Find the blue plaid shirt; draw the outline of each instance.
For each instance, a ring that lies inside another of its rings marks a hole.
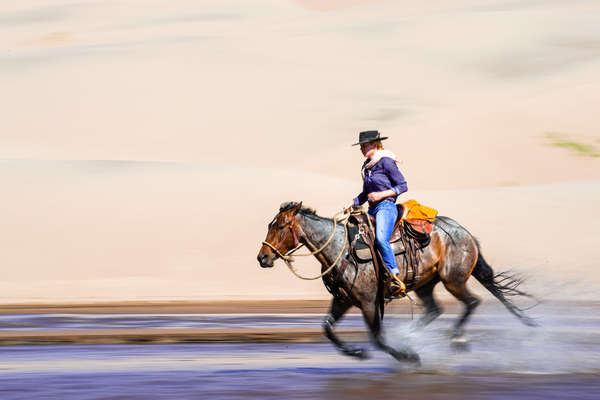
[[[386,197],[380,201],[388,201],[396,202],[397,196],[407,191],[407,184],[402,174],[398,168],[395,161],[392,158],[384,157],[370,169],[366,170],[363,185],[363,190],[358,196],[354,198],[354,205],[359,206],[368,200],[368,194],[372,192],[378,192],[392,189],[397,195]],[[369,209],[375,206],[380,202],[369,202]],[[367,159],[363,164],[363,168],[371,160]]]

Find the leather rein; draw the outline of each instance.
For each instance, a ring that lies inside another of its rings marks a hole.
[[[281,240],[277,247],[266,241],[261,242],[272,249],[285,263],[293,274],[299,278],[305,280],[315,280],[321,278],[331,272],[338,262],[344,252],[347,241],[347,226],[351,213],[345,213],[343,211],[336,214],[333,218],[333,227],[331,235],[325,243],[318,249],[309,253],[303,254],[292,254],[305,245],[299,241],[294,228],[296,221],[295,217],[288,223],[289,229]],[[338,255],[332,264],[323,272],[319,275],[314,277],[306,277],[299,274],[294,268],[292,264],[293,260],[293,256],[313,256],[323,251],[330,243],[335,235],[338,222],[342,222],[344,229],[344,242]],[[284,254],[281,253],[278,248],[285,240],[290,233],[290,231],[293,236],[295,247]],[[309,243],[311,247],[315,247],[308,239],[305,234],[303,235],[305,240]]]

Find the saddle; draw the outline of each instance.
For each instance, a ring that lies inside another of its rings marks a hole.
[[[390,240],[391,245],[395,255],[402,255],[406,250],[402,237],[406,237],[416,240],[420,248],[424,248],[430,243],[430,234],[433,229],[432,223],[426,220],[414,219],[403,219],[405,207],[401,204],[398,204],[398,216]],[[363,226],[363,233],[371,235],[374,242],[374,232],[371,232],[371,226],[375,227],[375,218],[369,214],[370,225],[366,214],[358,214],[350,217],[350,222],[348,225],[348,238],[350,243],[357,239],[351,254],[360,263],[368,262],[372,260],[373,256],[362,235],[356,236],[359,232],[359,226]]]
[[[404,282],[408,285],[412,284],[417,277],[418,257],[417,252],[428,246],[431,239],[430,234],[433,229],[432,223],[437,213],[434,209],[427,208],[425,215],[420,208],[425,208],[412,199],[404,203],[398,205],[398,216],[390,239],[390,243],[398,262],[398,266],[405,278]],[[375,218],[369,214],[353,214],[350,218],[348,226],[348,240],[350,244],[349,254],[358,264],[381,260],[375,245],[375,232],[371,229],[375,227]],[[413,207],[419,208],[415,211],[411,212]],[[406,218],[415,216],[418,218]],[[387,271],[387,267],[382,269]]]

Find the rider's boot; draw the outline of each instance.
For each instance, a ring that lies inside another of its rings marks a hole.
[[[392,287],[391,288],[391,296],[394,297],[402,297],[406,295],[406,286],[402,280],[399,273],[397,274],[392,274],[393,279],[391,283]]]

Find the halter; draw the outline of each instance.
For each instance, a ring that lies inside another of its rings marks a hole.
[[[293,274],[299,278],[305,280],[315,280],[321,278],[331,272],[340,259],[345,250],[345,248],[347,241],[347,226],[351,213],[345,213],[343,211],[336,214],[333,219],[333,227],[332,232],[329,238],[320,248],[312,252],[305,254],[298,254],[294,256],[311,256],[322,252],[330,243],[335,235],[338,222],[342,222],[344,229],[344,242],[338,255],[335,260],[324,272],[317,276],[313,277],[305,277],[297,273],[292,264],[293,260],[292,254],[305,244],[300,243],[294,229],[295,217],[289,224],[289,229],[281,240],[277,247],[266,241],[261,242],[272,249],[285,263]],[[285,255],[280,252],[278,248],[286,239],[291,230],[294,240],[294,248],[288,251]],[[316,247],[308,239],[304,234],[304,238],[313,248]],[[341,219],[337,219],[341,214]],[[364,213],[364,210],[359,211]]]

